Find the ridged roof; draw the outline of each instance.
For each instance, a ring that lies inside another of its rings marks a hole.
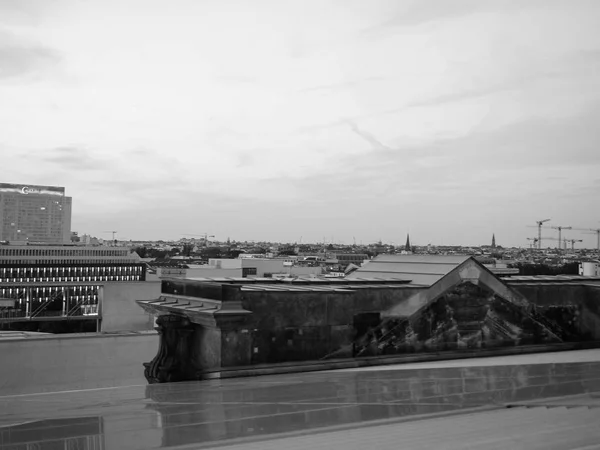
[[[364,264],[362,267],[346,277],[347,279],[362,278],[366,277],[387,279],[392,278],[398,278],[406,280],[411,280],[411,285],[430,286],[436,282],[455,268],[470,258],[470,256],[463,255],[459,256],[433,255],[394,255],[384,254],[378,256]]]

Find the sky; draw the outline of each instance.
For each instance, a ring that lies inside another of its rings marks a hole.
[[[218,239],[353,243],[404,243],[408,232],[415,245],[489,245],[493,233],[499,245],[528,247],[537,220],[551,218],[549,225],[600,229],[600,27],[600,2],[596,0],[296,0],[118,0],[0,0],[0,182],[64,186],[73,200],[72,230],[108,239],[113,229],[121,239],[177,239],[185,235],[209,233]],[[572,231],[564,235],[585,241],[576,246],[596,247],[596,235]],[[543,236],[556,237],[558,231],[548,228]]]

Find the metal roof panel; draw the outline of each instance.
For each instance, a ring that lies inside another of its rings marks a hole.
[[[393,278],[398,278],[406,280],[411,280],[411,284],[424,285],[429,286],[433,284],[455,268],[471,257],[464,255],[459,256],[421,255],[379,255],[348,276],[347,279],[354,279],[361,278],[365,276],[388,279]]]

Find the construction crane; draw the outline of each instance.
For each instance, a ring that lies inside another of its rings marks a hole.
[[[208,238],[212,238],[216,237],[213,235],[209,235],[206,233],[202,234],[183,234],[183,236],[187,236],[200,237],[204,238],[205,247],[208,247]]]
[[[544,236],[546,237],[541,238],[546,241],[550,240],[551,241],[558,241],[558,238],[554,237],[548,237]],[[561,246],[560,241],[558,244],[559,248]]]
[[[587,234],[596,234],[597,236],[597,251],[600,252],[600,228],[596,229],[588,229],[593,233],[584,233]]]
[[[600,228],[593,229],[591,228],[573,228],[573,230],[584,231],[583,235],[584,234],[596,234],[597,238],[597,251],[600,252]]]
[[[545,220],[536,221],[537,225],[535,227],[537,227],[538,229],[538,248],[541,249],[542,247],[542,239],[541,232],[543,223],[550,221],[552,219],[543,219]],[[533,225],[528,227],[534,227]]]
[[[119,232],[114,230],[110,230],[108,231],[104,231],[104,233],[112,233],[112,244],[115,245],[116,243],[116,238],[115,240],[116,234],[117,233]]]
[[[108,231],[104,231],[104,233],[112,233],[112,239],[114,242],[116,234],[117,233],[119,232],[114,230],[110,230]]]
[[[528,241],[531,241],[530,245],[530,249],[534,249],[532,248],[535,247],[538,241],[538,240],[537,236],[536,238],[527,238]]]
[[[554,226],[550,227],[553,229],[557,229],[558,231],[558,247],[557,247],[560,251],[561,238],[562,230],[570,230],[573,228],[570,226],[567,227],[563,226]],[[566,249],[566,243],[565,245],[565,251]]]
[[[575,242],[583,242],[583,240],[581,239],[566,239],[565,237],[565,250],[566,248],[566,242],[570,242],[571,244],[571,250],[575,250],[574,249]]]

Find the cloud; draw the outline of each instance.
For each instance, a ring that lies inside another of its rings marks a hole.
[[[358,199],[379,200],[408,197],[417,202],[421,196],[444,198],[478,193],[480,205],[488,203],[490,195],[498,198],[526,196],[528,192],[538,192],[533,180],[552,180],[554,184],[542,184],[548,194],[566,189],[565,179],[575,183],[574,189],[594,181],[585,177],[573,180],[572,173],[594,174],[600,166],[600,153],[596,150],[600,139],[600,128],[595,125],[600,114],[600,103],[575,115],[567,118],[529,118],[491,130],[474,132],[463,136],[418,145],[402,146],[384,144],[375,136],[348,122],[354,132],[371,145],[373,151],[363,154],[341,157],[336,161],[335,170],[324,170],[309,177],[297,179],[272,178],[266,181],[271,189],[292,184],[301,197],[304,192],[311,199]],[[481,183],[485,183],[486,195],[480,195]],[[452,199],[453,203],[460,200],[460,196]]]
[[[354,122],[350,120],[344,121],[348,124],[353,132],[366,141],[372,146],[374,150],[394,150],[388,146],[384,144],[373,135],[372,134],[360,129]]]
[[[313,86],[306,88],[301,89],[297,92],[303,93],[323,91],[328,91],[342,89],[346,89],[353,88],[366,83],[376,82],[388,80],[388,77],[378,76],[372,76],[353,80],[323,85]]]
[[[238,162],[237,167],[241,168],[245,168],[253,166],[255,163],[255,157],[251,154],[247,152],[240,152],[238,155]]]
[[[227,76],[223,75],[225,76],[220,76],[216,77],[216,80],[228,83],[232,83],[251,84],[258,83],[259,79],[255,77],[243,76],[236,76],[230,75],[232,76]]]
[[[287,215],[289,221],[297,224],[307,217],[318,218],[318,224],[326,223],[328,229],[348,230],[348,223],[365,239],[375,239],[379,236],[397,236],[400,231],[411,227],[421,239],[439,243],[441,239],[458,244],[470,243],[487,237],[486,233],[501,230],[505,241],[513,245],[525,239],[525,225],[541,214],[579,227],[592,221],[594,212],[589,207],[595,202],[600,156],[596,149],[600,139],[600,131],[594,125],[600,113],[600,104],[589,109],[567,118],[532,118],[489,130],[421,145],[397,146],[391,143],[383,148],[373,141],[373,152],[338,157],[334,168],[326,167],[304,178],[274,177],[264,181],[264,192],[287,191],[290,195],[289,202],[294,208],[278,207],[278,213]],[[302,222],[304,236],[322,233],[309,219]],[[372,136],[362,137],[368,142]]]
[[[408,2],[398,2],[397,11],[388,18],[377,25],[364,30],[368,34],[394,27],[403,27],[416,26],[438,21],[460,18],[475,14],[493,11],[498,12],[509,12],[515,9],[543,7],[547,8],[557,4],[566,3],[562,0],[530,0],[524,5],[521,0],[496,0],[489,2],[477,0],[454,0],[450,2],[430,0],[413,0]]]
[[[41,2],[36,0],[2,0],[0,3],[0,23],[10,23],[14,22],[19,23],[28,23],[37,19],[52,2],[52,7],[56,7],[57,1],[45,1]]]
[[[392,17],[381,24],[381,26],[412,26],[434,21],[438,20],[454,18],[476,13],[485,8],[484,2],[477,0],[453,0],[452,2],[420,0],[412,3],[408,8],[404,8]],[[496,0],[497,4],[502,0]]]
[[[42,45],[36,42],[6,31],[0,30],[0,80],[18,79],[25,77],[38,78],[62,63],[62,58],[59,52]]]
[[[93,156],[89,151],[82,148],[65,146],[43,151],[39,158],[42,161],[58,166],[59,170],[70,171],[74,170],[77,171],[102,170],[108,168],[108,161]]]
[[[296,128],[295,133],[310,134],[328,129],[336,128],[365,120],[397,115],[418,108],[434,108],[466,102],[474,103],[479,101],[491,104],[497,100],[501,101],[513,95],[526,95],[544,91],[555,96],[566,89],[579,95],[584,83],[598,85],[596,74],[600,69],[600,50],[586,50],[577,49],[545,57],[533,55],[519,59],[519,62],[503,71],[496,71],[488,77],[482,76],[475,80],[461,83],[456,86],[450,85],[450,89],[432,89],[432,93],[424,93],[421,98],[390,108],[375,110],[361,114],[343,117],[327,122],[314,124]],[[460,75],[459,79],[470,80],[471,74],[478,68],[477,63],[473,61],[474,67],[457,68],[458,63],[454,65]],[[589,99],[593,101],[596,94],[595,86],[590,86]],[[575,104],[575,96],[571,96],[573,107]],[[327,85],[314,89],[327,89]],[[546,99],[552,98],[544,93]],[[329,85],[334,90],[336,85]],[[377,81],[375,76],[372,80]]]

